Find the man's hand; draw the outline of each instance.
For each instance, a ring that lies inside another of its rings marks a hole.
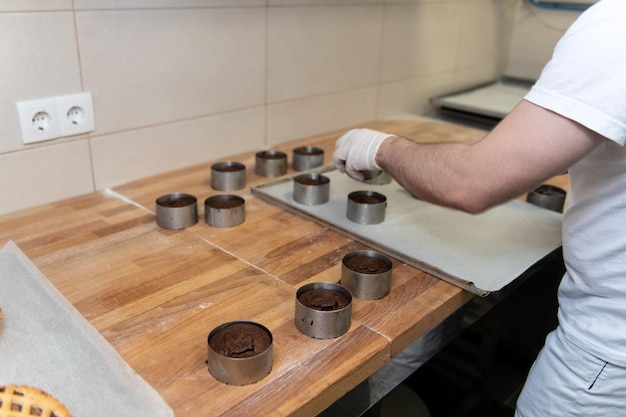
[[[360,171],[375,170],[381,169],[376,162],[376,155],[380,146],[384,140],[393,135],[369,129],[354,129],[349,131],[338,139],[336,143],[336,149],[333,156],[336,167],[341,172],[347,173],[351,177],[360,181],[364,180],[364,174]]]

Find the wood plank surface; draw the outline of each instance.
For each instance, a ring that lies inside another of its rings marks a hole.
[[[103,193],[90,195],[6,216],[0,218],[0,245],[12,239],[51,281],[116,349],[129,364],[162,395],[179,416],[214,415],[248,415],[248,411],[240,405],[248,403],[260,415],[314,415],[385,363],[390,355],[390,346],[385,338],[355,320],[344,337],[328,340],[316,340],[301,334],[294,325],[295,288],[185,231],[164,230],[157,226],[153,215],[138,207]],[[273,368],[269,376],[258,383],[243,387],[229,386],[215,380],[209,373],[206,365],[208,332],[220,324],[234,320],[251,320],[265,325],[274,335]]]
[[[232,192],[246,199],[246,221],[233,228],[214,228],[204,222],[204,198],[223,193],[210,188],[210,167],[215,161],[135,181],[115,188],[0,217],[0,246],[12,239],[75,307],[94,325],[125,359],[173,408],[176,416],[313,416],[381,367],[393,355],[424,334],[473,298],[472,294],[394,259],[391,294],[378,301],[353,300],[353,321],[348,334],[329,340],[310,339],[297,331],[293,322],[296,289],[308,282],[339,280],[343,255],[367,247],[252,196],[249,186],[269,180],[254,174],[254,152],[229,158],[247,165],[247,188]],[[212,328],[230,320],[252,320],[267,326],[274,336],[274,364],[269,376],[257,383],[241,387],[225,385],[215,380],[206,370],[206,337]],[[379,121],[362,125],[428,142],[451,141],[470,143],[484,137],[484,131],[427,119]],[[180,231],[166,230],[156,225],[155,199],[175,191],[197,196],[200,221],[194,226]],[[301,144],[318,146],[325,150],[325,163],[331,163],[335,140],[347,129],[274,147],[288,153]]]
[[[246,220],[242,225],[232,228],[213,228],[203,222],[205,197],[223,193],[210,187],[210,167],[215,161],[133,182],[114,188],[116,192],[148,209],[155,210],[154,201],[160,196],[176,192],[185,192],[198,197],[200,222],[188,230],[234,255],[251,263],[272,275],[296,287],[315,281],[339,281],[342,257],[347,253],[370,248],[254,197],[249,187],[272,179],[254,174],[254,153],[234,155],[231,159],[247,166],[247,183],[244,189],[227,193],[241,195],[246,201]],[[390,297],[375,302],[355,300],[353,317],[390,339],[394,355],[473,297],[471,294],[392,258],[394,265]],[[471,144],[485,135],[485,131],[423,118],[412,120],[393,120],[372,122],[361,126],[409,137],[424,142],[454,141]],[[348,129],[287,143],[272,148],[285,152],[291,161],[293,149],[299,146],[315,146],[325,150],[325,163],[331,163],[336,139]],[[385,319],[389,314],[410,319],[400,322]],[[420,297],[430,298],[425,309],[420,302]],[[401,303],[392,302],[397,293]],[[290,164],[287,175],[295,173]]]

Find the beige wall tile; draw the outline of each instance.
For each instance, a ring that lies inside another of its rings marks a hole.
[[[263,107],[248,110],[137,130],[92,139],[91,143],[96,188],[100,189],[117,185],[132,180],[151,175],[222,158],[249,150],[261,149],[265,148],[264,133],[265,114]]]
[[[81,58],[86,90],[92,91],[97,122],[97,135],[210,115],[217,113],[263,105],[265,98],[265,13],[263,9],[248,8],[244,9],[222,9],[92,12],[78,12],[77,16]]]
[[[265,6],[267,0],[74,0],[76,9],[86,10],[91,9],[138,9],[161,8],[183,8],[196,7],[194,8],[225,6],[233,7],[250,6]]]
[[[327,7],[307,7],[269,8],[268,39],[268,103],[274,103],[292,99],[373,85],[377,82],[382,28],[383,8],[378,6]]]
[[[52,12],[50,13],[20,13],[0,14],[0,55],[2,62],[0,66],[0,121],[0,153],[36,147],[38,145],[23,145],[19,126],[16,102],[81,92],[80,76],[72,12]]]
[[[430,112],[429,97],[465,88],[499,74],[515,7],[522,0],[73,0],[77,12],[72,12],[72,0],[7,0],[0,5],[0,98],[0,188],[16,195],[31,187],[35,191],[0,208],[5,211],[60,199],[78,193],[111,186],[156,173],[263,148],[291,140],[346,127],[376,118]],[[29,146],[21,145],[15,101],[69,94],[89,90],[93,96],[97,130],[87,136],[62,139]],[[60,191],[38,193],[36,177],[60,178]],[[35,174],[25,170],[32,164],[38,165]],[[67,174],[65,166],[72,166],[72,175]],[[52,167],[42,161],[55,161]]]
[[[418,22],[418,6],[415,4],[403,4],[399,5],[389,5],[385,11],[384,31],[381,58],[381,71],[380,82],[386,82],[407,79],[415,76],[420,53],[417,48],[419,36],[432,36],[421,32]]]
[[[456,86],[456,91],[472,87],[491,82],[500,78],[502,75],[501,71],[494,66],[486,66],[478,66],[466,69],[467,70],[456,72],[454,75],[454,82],[452,85]]]
[[[374,120],[375,116],[376,90],[375,86],[332,94],[301,99],[268,106],[267,114],[268,126],[268,142],[270,146],[292,140],[330,131],[362,122]]]
[[[0,3],[0,12],[8,11],[12,12],[21,11],[49,11],[72,10],[72,0],[2,0]]]
[[[430,98],[448,93],[453,89],[456,81],[454,73],[449,73],[443,72],[437,75],[432,75],[405,80],[382,84],[379,89],[377,115],[378,119],[395,117],[410,114],[414,115],[427,114],[432,114],[433,109],[430,103]]]
[[[440,2],[438,3],[418,3],[417,16],[418,34],[416,47],[417,52],[416,75],[435,75],[441,72],[450,72],[455,70],[457,62],[457,52],[460,41],[460,28],[462,21],[462,14],[459,10],[459,6],[454,4]]]
[[[55,145],[47,146],[25,151],[0,155],[0,186],[2,190],[2,197],[0,201],[0,214],[7,213],[91,192],[94,190],[89,159],[89,148],[86,140],[81,140]]]
[[[268,0],[269,6],[305,6],[318,5],[316,6],[325,5],[335,5],[364,4],[379,4],[384,3],[384,0]]]
[[[490,67],[495,63],[503,69],[504,59],[503,51],[499,42],[500,38],[493,35],[497,32],[498,26],[499,8],[502,3],[496,3],[489,0],[484,1],[478,1],[458,6],[459,11],[462,17],[461,21],[460,40],[457,54],[458,58],[457,63],[459,70],[480,66],[484,66],[487,62]]]
[[[420,94],[420,86],[417,79],[413,78],[404,80],[382,84],[379,88],[377,111],[377,118],[386,118],[395,116],[399,114],[420,114],[424,107],[422,104],[424,93]]]
[[[536,8],[524,2],[519,2],[517,6],[510,44],[507,48],[508,56],[506,67],[506,73],[514,77],[525,79],[537,79],[546,63],[551,59],[552,52],[558,41],[580,13],[572,11],[566,12]]]

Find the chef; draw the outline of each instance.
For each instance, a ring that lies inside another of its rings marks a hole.
[[[334,159],[338,169],[356,179],[364,179],[360,171],[382,169],[389,173],[408,191],[419,199],[471,213],[479,213],[529,191],[556,175],[569,171],[570,189],[563,217],[563,251],[566,270],[558,291],[558,327],[547,336],[545,344],[531,370],[517,403],[516,417],[559,416],[626,416],[626,148],[626,0],[601,0],[581,15],[560,40],[539,79],[517,107],[480,141],[472,145],[452,143],[427,144],[394,135],[366,129],[351,130],[337,140]]]

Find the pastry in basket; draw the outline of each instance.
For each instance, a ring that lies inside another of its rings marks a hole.
[[[71,415],[65,407],[55,398],[49,394],[37,388],[26,386],[7,385],[9,386],[0,386],[0,417],[16,417],[31,416],[54,417],[71,417]]]

